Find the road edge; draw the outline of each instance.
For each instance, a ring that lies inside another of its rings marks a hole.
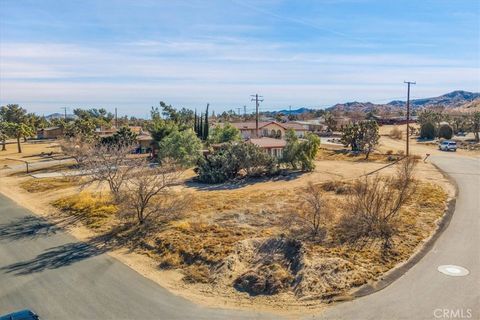
[[[450,223],[456,208],[456,202],[459,192],[458,183],[450,175],[435,164],[431,164],[454,186],[455,192],[454,196],[447,201],[446,208],[442,217],[439,221],[435,231],[419,250],[415,253],[404,263],[388,272],[379,280],[374,283],[364,285],[349,294],[349,297],[342,296],[344,297],[333,298],[333,300],[338,302],[366,296],[382,290],[390,285],[402,276],[422,259],[433,247],[438,239],[447,228]]]

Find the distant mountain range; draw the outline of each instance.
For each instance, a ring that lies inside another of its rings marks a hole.
[[[413,109],[428,107],[436,107],[441,106],[447,108],[457,108],[474,101],[480,99],[480,93],[475,93],[458,90],[437,97],[418,99],[414,99],[410,101],[410,104]],[[326,109],[330,111],[361,111],[368,112],[377,109],[395,110],[399,108],[406,108],[406,101],[395,100],[385,104],[376,104],[369,102],[349,102],[335,105]]]
[[[65,118],[65,114],[63,113],[54,113],[44,117],[48,120],[59,119],[63,119]],[[67,118],[71,119],[76,118],[76,116],[72,114],[67,114]]]

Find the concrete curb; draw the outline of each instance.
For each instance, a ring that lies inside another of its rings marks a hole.
[[[351,299],[343,296],[332,298],[332,301],[339,302],[365,296],[381,290],[387,287],[402,276],[425,256],[433,247],[436,241],[447,228],[453,216],[455,209],[456,201],[459,191],[456,181],[444,171],[436,165],[432,163],[442,174],[444,177],[452,183],[455,189],[455,193],[454,197],[448,200],[444,215],[438,222],[438,226],[434,234],[425,242],[423,246],[404,263],[388,272],[379,280],[374,283],[364,285],[349,294]]]

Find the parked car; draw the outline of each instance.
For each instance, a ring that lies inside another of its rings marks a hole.
[[[0,320],[40,320],[39,316],[32,311],[27,309],[23,310],[22,310],[1,316],[0,315]]]
[[[446,151],[456,151],[457,149],[457,145],[455,141],[445,140],[446,141],[442,141],[439,145],[439,150]]]

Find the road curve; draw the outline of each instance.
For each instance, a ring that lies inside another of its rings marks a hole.
[[[459,189],[459,193],[454,214],[448,227],[438,239],[432,249],[414,266],[404,275],[386,288],[378,292],[349,302],[341,303],[330,308],[325,313],[312,317],[318,319],[392,320],[397,319],[419,320],[428,319],[480,319],[480,158],[470,158],[453,155],[434,155],[431,161],[455,179]],[[436,268],[441,265],[457,265],[469,269],[469,275],[462,277],[453,277],[442,274]]]
[[[172,294],[165,289],[87,243],[82,243],[3,196],[0,194],[0,315],[20,309],[30,308],[36,312],[44,319],[103,319],[255,319],[278,318],[270,315],[219,309],[204,308]]]

